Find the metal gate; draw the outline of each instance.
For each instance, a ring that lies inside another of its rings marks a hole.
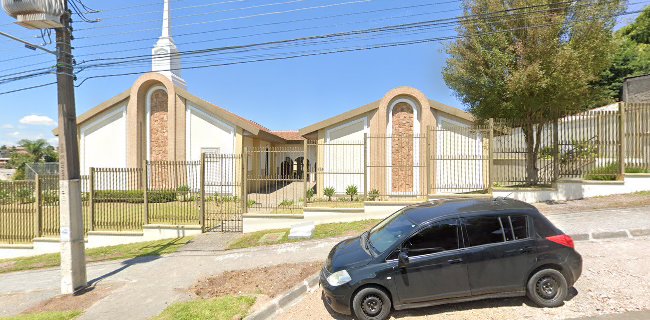
[[[310,164],[303,146],[271,147],[245,148],[246,185],[247,197],[246,202],[247,212],[256,213],[274,213],[287,214],[302,213],[305,203],[304,199],[306,190],[309,186],[307,179],[309,172]]]
[[[205,231],[226,232],[243,232],[243,215],[245,204],[245,195],[241,179],[243,167],[242,158],[241,154],[213,154],[207,153],[202,155],[201,178],[201,203],[201,218]]]

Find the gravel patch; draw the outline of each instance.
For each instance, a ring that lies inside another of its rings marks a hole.
[[[575,285],[572,296],[561,308],[539,308],[533,305],[525,298],[495,299],[394,312],[392,319],[524,319],[537,320],[575,318],[644,310],[650,309],[650,249],[650,238],[636,238],[580,242],[576,243],[577,249],[582,255],[584,260],[583,274]],[[317,290],[305,296],[302,301],[288,309],[275,319],[352,319],[348,317],[328,313],[321,298],[321,291]]]
[[[629,194],[613,195],[603,197],[586,198],[581,200],[561,201],[537,203],[533,205],[545,214],[556,214],[573,213],[581,211],[586,211],[606,209],[617,208],[630,208],[646,206],[650,206],[650,194],[646,193],[633,193]]]

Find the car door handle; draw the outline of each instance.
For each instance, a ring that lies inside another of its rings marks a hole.
[[[519,252],[523,254],[524,253],[528,253],[532,252],[532,247],[526,247],[519,249]]]
[[[464,262],[462,258],[455,258],[457,259],[452,259],[448,260],[448,263],[451,264],[456,264]]]

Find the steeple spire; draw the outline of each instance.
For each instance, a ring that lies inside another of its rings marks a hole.
[[[152,50],[152,71],[161,73],[170,79],[175,84],[185,89],[186,84],[181,75],[181,66],[180,55],[176,46],[172,38],[171,27],[171,15],[169,5],[169,0],[164,0],[164,6],[162,24],[162,33],[160,37]]]
[[[162,36],[160,37],[167,38],[171,38],[171,18],[169,8],[169,2],[168,0],[164,0],[163,23],[162,21]]]

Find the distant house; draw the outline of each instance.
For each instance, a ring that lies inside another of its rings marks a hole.
[[[645,103],[650,102],[650,74],[648,75],[644,75],[633,77],[626,78],[623,85],[623,101],[629,103]]]

